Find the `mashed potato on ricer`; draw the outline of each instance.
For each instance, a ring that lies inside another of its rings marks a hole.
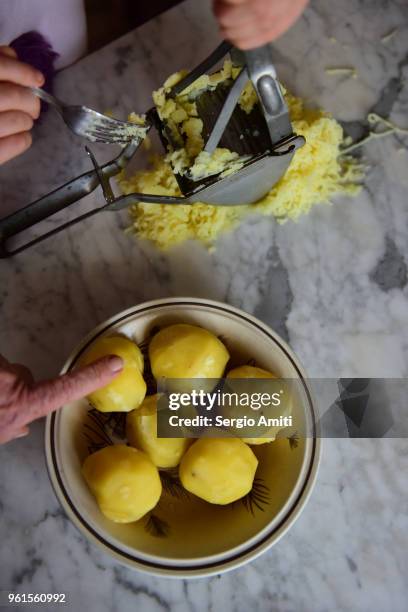
[[[338,194],[357,194],[362,173],[362,167],[353,157],[340,155],[344,139],[342,126],[326,112],[307,108],[301,99],[284,90],[284,94],[289,110],[294,132],[305,137],[307,143],[297,150],[286,173],[263,199],[251,205],[239,206],[217,206],[201,203],[190,205],[174,205],[152,204],[137,202],[129,207],[131,223],[128,230],[138,237],[149,240],[163,250],[190,239],[197,239],[209,247],[213,246],[220,234],[233,229],[247,216],[254,213],[275,217],[281,224],[289,219],[296,220],[318,203],[330,203],[331,198]],[[222,80],[237,76],[230,62],[226,61],[222,70],[212,75],[203,75],[185,91],[174,99],[166,98],[166,92],[186,74],[182,71],[171,76],[153,96],[159,114],[166,122],[176,143],[184,136],[184,148],[170,149],[167,155],[153,155],[150,160],[150,167],[127,178],[123,171],[117,181],[124,194],[136,192],[164,195],[181,195],[174,172],[182,173],[188,170],[195,179],[221,171],[223,176],[236,171],[243,165],[243,159],[229,149],[217,148],[211,156],[202,152],[204,143],[201,132],[203,126],[196,109],[191,93],[214,87]],[[239,103],[244,112],[250,112],[256,102],[256,94],[249,82],[240,97]]]

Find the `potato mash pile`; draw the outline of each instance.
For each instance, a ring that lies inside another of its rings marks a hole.
[[[258,464],[258,460],[249,445],[268,443],[275,439],[277,431],[271,429],[269,437],[249,439],[235,437],[190,439],[186,438],[158,438],[157,433],[157,395],[146,396],[146,385],[143,379],[144,359],[137,345],[125,336],[115,335],[99,338],[85,353],[80,363],[88,363],[99,357],[111,354],[120,355],[124,361],[123,369],[116,379],[87,398],[94,407],[103,412],[126,412],[126,435],[128,444],[113,444],[90,454],[83,463],[82,474],[102,513],[109,519],[118,523],[127,523],[139,520],[156,506],[162,494],[160,470],[178,467],[181,485],[189,492],[211,504],[226,505],[240,499],[251,491]],[[212,333],[198,326],[187,324],[174,324],[162,329],[155,334],[149,343],[148,352],[151,369],[155,377],[217,379],[223,376],[230,357],[227,347]],[[274,378],[275,374],[252,366],[241,366],[229,371],[228,378]]]
[[[284,90],[285,97],[290,113],[294,132],[305,137],[307,143],[296,152],[287,172],[263,199],[253,205],[220,207],[202,203],[191,205],[171,205],[136,203],[129,207],[131,222],[128,230],[140,238],[147,239],[163,250],[191,239],[197,239],[210,248],[222,233],[234,229],[247,215],[255,213],[275,217],[281,224],[289,219],[294,220],[309,212],[312,206],[318,203],[329,203],[332,197],[338,194],[355,195],[359,189],[358,181],[362,179],[362,168],[354,158],[340,154],[344,139],[342,128],[336,120],[324,111],[308,109],[302,100]],[[170,150],[166,156],[153,155],[150,160],[150,167],[129,177],[123,173],[119,176],[118,184],[124,194],[138,192],[165,195],[181,195],[172,167],[182,174],[188,168],[195,179],[223,170],[223,175],[236,171],[242,164],[242,158],[227,149],[217,148],[211,157],[202,151],[204,144],[201,134],[202,122],[198,117],[194,102],[190,100],[192,87],[199,94],[203,89],[214,87],[222,80],[235,75],[230,62],[226,62],[223,69],[214,75],[204,75],[175,100],[166,98],[166,91],[186,74],[181,72],[171,76],[153,96],[160,115],[168,124],[175,142],[180,142],[180,133],[185,137],[185,149]],[[239,101],[241,108],[249,113],[256,101],[256,95],[250,82],[244,90]]]

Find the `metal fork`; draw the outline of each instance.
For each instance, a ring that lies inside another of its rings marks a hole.
[[[112,118],[84,106],[74,105],[67,105],[42,89],[38,88],[30,88],[32,92],[42,100],[55,108],[71,131],[77,135],[81,136],[92,142],[101,142],[109,144],[114,144],[125,145],[134,140],[142,140],[151,126],[147,122],[144,126]]]

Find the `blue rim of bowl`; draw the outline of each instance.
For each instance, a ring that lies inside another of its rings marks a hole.
[[[310,480],[312,473],[316,468],[316,460],[318,456],[316,444],[317,438],[316,416],[313,401],[308,387],[305,383],[303,375],[292,356],[281,342],[279,337],[270,334],[266,325],[259,325],[255,317],[245,315],[240,309],[218,302],[200,298],[189,300],[175,298],[169,301],[157,300],[125,310],[122,316],[113,317],[105,327],[98,327],[98,332],[89,339],[75,355],[66,370],[69,371],[75,364],[81,355],[96,338],[114,326],[135,314],[139,314],[162,307],[177,306],[203,306],[237,316],[255,327],[278,345],[295,369],[299,376],[305,391],[312,416],[313,431],[311,452],[308,469],[302,486],[296,499],[289,510],[278,524],[260,540],[242,551],[223,560],[197,565],[190,567],[182,565],[167,565],[163,563],[155,563],[128,553],[108,541],[90,525],[75,507],[63,482],[58,468],[55,443],[55,434],[56,412],[52,413],[49,418],[49,426],[46,430],[46,446],[48,430],[49,436],[50,452],[54,473],[65,502],[80,525],[87,532],[104,548],[109,550],[117,558],[121,559],[128,567],[137,564],[138,569],[153,573],[176,577],[194,577],[201,572],[210,573],[219,573],[238,567],[240,558],[244,562],[246,557],[253,558],[251,554],[258,550],[260,555],[265,546],[274,535],[279,533],[292,516],[296,515],[299,509],[299,505],[310,485]],[[57,499],[61,503],[59,493],[55,488],[48,461],[46,456],[47,471]]]

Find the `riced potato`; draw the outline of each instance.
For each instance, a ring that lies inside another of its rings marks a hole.
[[[317,203],[330,203],[335,195],[355,195],[360,189],[359,183],[363,175],[362,167],[354,158],[342,154],[344,139],[342,127],[335,119],[323,110],[307,108],[302,99],[294,96],[282,87],[289,110],[294,132],[306,138],[306,145],[297,150],[288,169],[284,175],[265,197],[256,203],[245,206],[216,206],[198,202],[191,205],[172,205],[136,203],[129,207],[130,223],[128,231],[140,238],[147,239],[163,250],[191,239],[198,240],[211,248],[222,233],[232,230],[250,214],[273,216],[280,223],[290,220],[296,221],[302,215],[307,214]],[[190,99],[193,88],[198,93],[209,87],[213,87],[223,79],[236,76],[230,63],[226,62],[223,69],[214,75],[204,75],[176,100],[166,98],[166,92],[185,75],[185,71],[172,75],[154,95],[154,101],[161,115],[169,125],[175,140],[182,147],[181,134],[186,138],[185,147],[171,150],[165,155],[152,155],[149,169],[138,171],[131,177],[122,172],[118,179],[119,186],[124,194],[136,192],[178,196],[181,194],[173,171],[183,173],[188,170],[195,179],[218,172],[225,174],[237,171],[243,163],[237,154],[226,149],[217,148],[211,156],[202,152],[204,142],[201,133],[202,123],[197,114],[194,102]],[[257,100],[252,86],[249,82],[240,97],[239,104],[244,111],[250,112]]]

